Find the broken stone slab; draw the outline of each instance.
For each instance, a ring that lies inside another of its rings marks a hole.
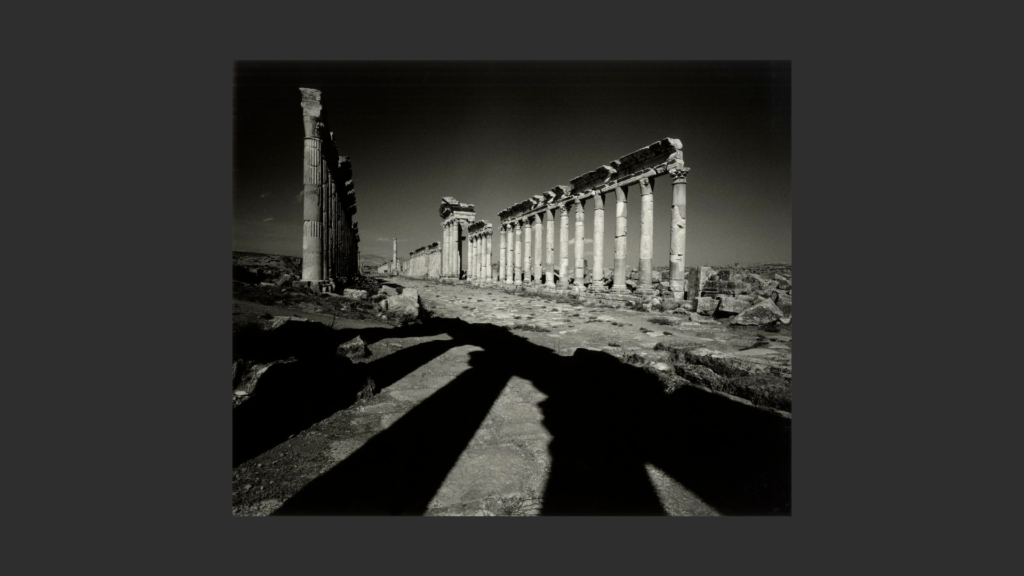
[[[728,296],[719,296],[717,299],[719,303],[716,313],[729,316],[733,316],[738,314],[752,305],[750,302],[734,297]]]
[[[366,344],[359,335],[346,342],[339,345],[337,349],[337,354],[340,356],[344,356],[350,359],[365,358],[371,355],[371,352]]]
[[[782,318],[784,314],[775,303],[767,299],[752,305],[741,312],[731,320],[731,324],[736,325],[763,325],[772,323]]]
[[[418,318],[420,307],[418,293],[415,289],[405,289],[401,295],[392,296],[380,302],[380,308],[391,318],[403,323],[414,321]]]
[[[385,285],[380,288],[378,295],[394,296],[399,295],[398,290],[391,286]]]
[[[696,313],[704,315],[712,315],[718,307],[719,301],[712,297],[698,297],[696,300]]]
[[[289,322],[309,322],[307,318],[295,316],[273,316],[268,322],[268,329],[273,330],[278,328]]]
[[[368,294],[366,290],[351,289],[345,288],[342,294],[345,298],[359,300],[367,298]]]
[[[285,273],[276,281],[276,286],[283,286],[292,280],[292,275]]]
[[[684,351],[685,362],[705,366],[720,375],[730,377],[748,375],[763,372],[763,368],[745,363],[724,353],[706,348],[697,348]]]

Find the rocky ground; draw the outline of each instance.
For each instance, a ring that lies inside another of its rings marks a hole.
[[[775,321],[757,327],[730,323],[737,315],[702,315],[678,308],[670,312],[583,307],[569,299],[518,295],[500,290],[401,278],[389,285],[368,279],[344,295],[319,295],[282,286],[234,283],[233,508],[235,515],[340,514],[490,515],[587,514],[756,515],[789,513],[791,336],[789,325]]]

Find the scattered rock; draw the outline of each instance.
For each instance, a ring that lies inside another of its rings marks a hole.
[[[276,286],[282,286],[291,281],[293,277],[289,274],[285,273],[276,281]]]
[[[400,294],[397,289],[391,286],[385,285],[380,288],[378,294],[388,296],[396,296]]]
[[[718,296],[719,304],[716,312],[721,315],[732,316],[738,314],[751,306],[750,302],[735,297],[727,296]]]
[[[278,328],[289,322],[309,322],[307,318],[295,316],[274,316],[269,320],[268,329],[273,330]]]
[[[666,372],[672,369],[670,365],[666,363],[662,362],[657,362],[652,366],[657,370],[662,372]]]
[[[350,289],[343,289],[343,295],[345,298],[354,299],[358,300],[367,298],[368,294],[366,290]]]
[[[389,297],[380,303],[381,309],[384,310],[387,316],[402,323],[410,322],[418,319],[420,307],[418,292],[413,289],[405,289],[401,295],[393,296]]]
[[[700,314],[707,315],[712,315],[718,307],[719,301],[712,297],[699,297],[696,299],[697,305],[696,313]]]
[[[339,345],[337,349],[337,354],[352,359],[361,358],[365,358],[371,355],[371,352],[366,344],[359,335],[346,342]]]
[[[754,304],[740,313],[732,319],[731,324],[738,325],[765,325],[776,321],[782,318],[784,314],[775,303],[767,299]]]

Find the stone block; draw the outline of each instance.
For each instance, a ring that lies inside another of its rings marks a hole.
[[[696,311],[698,314],[709,315],[713,314],[717,310],[719,303],[717,299],[710,297],[698,297],[696,300]]]
[[[738,325],[762,325],[769,324],[778,320],[784,316],[783,312],[771,300],[765,299],[745,309],[732,319],[731,324]]]
[[[346,342],[339,345],[337,349],[337,354],[351,359],[364,358],[370,356],[371,353],[364,341],[358,335],[356,337]]]
[[[343,297],[351,299],[359,300],[367,298],[368,294],[366,290],[348,289],[343,289]]]
[[[737,298],[729,296],[720,296],[717,298],[719,301],[719,305],[717,311],[718,314],[730,316],[738,314],[752,305],[750,302]]]

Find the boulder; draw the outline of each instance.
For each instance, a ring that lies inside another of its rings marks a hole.
[[[713,314],[718,307],[719,303],[717,299],[710,297],[699,297],[695,299],[697,304],[696,309],[697,314],[709,315]]]
[[[720,302],[717,309],[718,314],[730,316],[736,315],[751,306],[750,302],[731,296],[720,296],[716,299]]]
[[[388,285],[385,285],[380,288],[378,295],[393,296],[400,295],[397,289],[393,287]]]
[[[631,290],[635,290],[638,285],[638,284],[635,280],[629,279],[630,280],[626,280],[626,284],[627,288]]]
[[[791,296],[785,295],[780,294],[775,301],[776,305],[785,317],[791,316],[791,312],[792,300]]]
[[[669,311],[674,310],[678,308],[684,304],[684,302],[675,300],[671,298],[667,298],[661,301],[661,305],[665,311]]]
[[[738,325],[762,325],[769,324],[778,320],[784,316],[783,312],[770,300],[766,299],[752,305],[741,312],[731,320],[731,324]]]
[[[420,307],[418,293],[415,289],[405,289],[401,295],[392,296],[380,302],[380,306],[387,316],[402,323],[410,322],[418,318]]]
[[[346,342],[339,345],[336,352],[340,356],[344,356],[350,359],[364,358],[370,356],[371,352],[365,342],[358,335],[356,337]]]
[[[293,277],[289,274],[285,272],[276,282],[276,286],[282,286],[291,281]]]
[[[363,290],[353,289],[349,289],[347,288],[343,290],[343,296],[346,298],[357,300],[365,299],[368,295],[367,291]]]
[[[661,271],[657,270],[652,270],[651,273],[651,278],[652,282],[661,282],[662,280],[662,276]]]

